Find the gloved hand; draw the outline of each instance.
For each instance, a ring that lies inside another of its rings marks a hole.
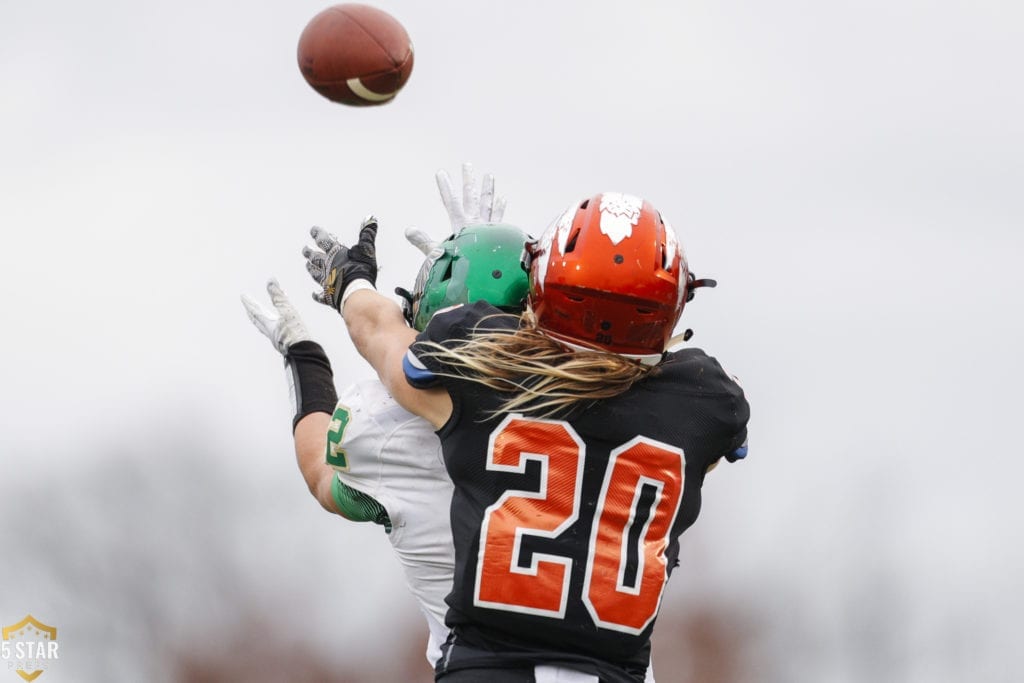
[[[260,332],[269,339],[275,348],[284,356],[287,386],[293,411],[292,427],[293,431],[301,419],[312,412],[332,413],[337,400],[330,363],[322,347],[311,339],[301,318],[276,280],[272,278],[267,282],[267,290],[275,310],[271,311],[264,308],[250,297],[243,294],[241,298],[249,318]]]
[[[275,311],[267,310],[249,296],[242,294],[241,299],[249,318],[257,329],[270,340],[277,351],[283,355],[287,355],[289,347],[301,341],[310,341],[311,338],[301,318],[276,280],[272,277],[267,284],[267,290]]]
[[[378,226],[376,217],[366,216],[361,225],[357,243],[350,248],[340,243],[334,235],[318,227],[311,228],[311,236],[321,251],[316,251],[307,246],[303,248],[302,252],[307,261],[306,266],[308,272],[321,287],[321,291],[313,293],[313,300],[332,307],[340,312],[346,289],[356,280],[363,280],[375,287],[378,268],[375,251],[375,240]]]
[[[462,164],[463,189],[461,202],[455,195],[450,177],[445,170],[439,170],[435,176],[442,201],[448,214],[453,234],[457,234],[460,230],[468,225],[501,222],[507,204],[504,198],[496,194],[494,188],[495,182],[492,174],[485,174],[479,191],[477,191],[475,174],[469,161]],[[405,232],[407,240],[421,251],[428,258],[439,243],[423,230],[411,226]]]

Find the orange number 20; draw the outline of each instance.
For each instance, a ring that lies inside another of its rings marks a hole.
[[[522,539],[527,536],[556,538],[578,520],[585,446],[570,424],[561,421],[530,419],[512,415],[506,418],[491,435],[487,466],[489,470],[525,473],[527,461],[536,461],[541,465],[539,491],[508,490],[485,511],[481,532],[474,601],[478,606],[557,618],[564,617],[573,562],[577,558],[534,552],[527,567],[519,566]],[[597,626],[638,635],[657,614],[667,577],[666,549],[682,496],[684,456],[682,450],[639,436],[611,451],[589,539],[582,600]]]

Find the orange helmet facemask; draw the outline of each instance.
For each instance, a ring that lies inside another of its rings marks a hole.
[[[549,336],[572,347],[610,351],[652,365],[661,359],[685,305],[699,286],[715,286],[714,280],[695,280],[689,271],[686,260],[674,231],[649,202],[634,196],[617,193],[602,193],[569,207],[536,242],[527,246],[525,263],[530,273],[530,303],[540,329]]]

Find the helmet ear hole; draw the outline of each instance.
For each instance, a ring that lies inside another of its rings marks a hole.
[[[567,254],[575,250],[576,244],[581,232],[581,231],[578,227],[571,236],[567,242],[563,253]]]
[[[447,263],[444,271],[441,277],[441,281],[449,281],[452,277],[454,260],[449,259]]]
[[[584,210],[588,207],[590,200],[589,198],[585,200],[580,204],[579,210]]]

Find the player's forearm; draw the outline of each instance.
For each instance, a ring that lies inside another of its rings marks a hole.
[[[386,375],[390,374],[394,360],[393,356],[398,355],[399,369],[402,355],[415,338],[416,332],[405,323],[401,310],[396,303],[373,290],[366,289],[355,292],[347,298],[343,310],[343,316],[351,339],[358,352],[366,359],[381,378],[387,384]]]
[[[325,461],[326,435],[331,416],[324,412],[314,412],[305,416],[297,423],[294,433],[294,442],[297,461],[301,473],[311,493],[327,511],[337,514],[338,510],[331,492],[331,487],[334,471]]]

